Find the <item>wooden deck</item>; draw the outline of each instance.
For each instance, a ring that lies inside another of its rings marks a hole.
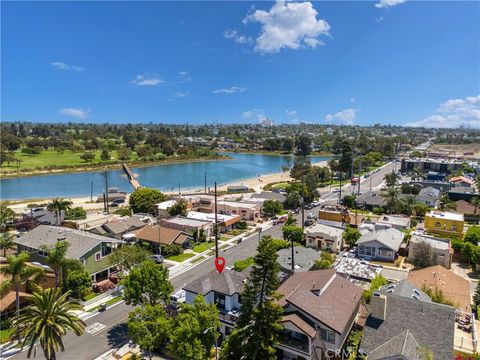
[[[126,174],[129,181],[132,186],[135,190],[140,188],[142,187],[138,181],[138,180],[135,179],[135,176],[127,164],[123,164],[123,169]]]

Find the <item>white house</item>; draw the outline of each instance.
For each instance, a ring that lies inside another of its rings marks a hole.
[[[401,231],[393,228],[381,228],[378,226],[368,228],[363,228],[359,231],[363,234],[357,242],[358,248],[358,256],[363,257],[388,261],[394,261],[397,254],[403,241],[404,235]]]
[[[451,247],[450,239],[446,238],[441,238],[430,235],[424,234],[420,232],[414,232],[411,237],[409,241],[408,252],[408,258],[410,263],[415,256],[420,244],[425,243],[431,246],[436,255],[436,264],[441,265],[447,269],[451,267],[452,258],[453,254],[453,250]]]

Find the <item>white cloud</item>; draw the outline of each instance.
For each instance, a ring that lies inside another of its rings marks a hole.
[[[407,1],[408,0],[380,0],[379,2],[375,4],[376,9],[377,8],[384,9],[392,7],[403,3]]]
[[[189,82],[192,80],[190,76],[188,71],[180,71],[177,76],[177,78],[176,82],[179,83],[184,83]]]
[[[227,29],[223,34],[223,36],[227,39],[231,39],[235,41],[236,43],[243,44],[249,43],[253,40],[251,39],[253,38],[242,35],[239,34],[237,30]]]
[[[242,87],[232,86],[233,87],[217,89],[212,91],[214,93],[223,93],[227,94],[236,93],[241,93],[247,90],[247,88],[246,87]]]
[[[262,53],[274,53],[279,51],[283,48],[297,49],[303,46],[314,48],[324,43],[317,38],[322,35],[329,35],[330,26],[326,21],[321,19],[317,20],[317,12],[311,2],[286,2],[279,0],[272,7],[269,11],[257,10],[245,17],[243,21],[245,24],[249,22],[258,22],[262,24],[262,28],[260,36],[256,40],[255,51]]]
[[[62,109],[58,110],[59,114],[71,117],[79,118],[80,119],[84,119],[88,117],[89,115],[90,110],[86,110],[73,108],[64,108]]]
[[[286,114],[290,116],[294,116],[297,115],[297,111],[295,110],[286,110]]]
[[[152,75],[148,75],[144,74],[146,75],[136,75],[135,79],[129,82],[131,84],[129,85],[138,86],[155,86],[159,84],[163,84],[164,82],[159,76],[154,74]]]
[[[264,110],[262,109],[253,108],[253,109],[246,111],[242,113],[242,117],[245,119],[250,120],[257,119],[260,123],[262,120],[266,120],[267,118],[264,113]]]
[[[184,98],[189,96],[190,94],[191,93],[187,91],[185,92],[177,92],[175,93],[175,97],[180,98]]]
[[[454,128],[462,126],[465,126],[473,128],[480,128],[480,95],[467,98],[463,99],[450,99],[440,105],[436,110],[437,114],[432,115],[419,121],[411,122],[407,123],[406,126],[419,127],[446,128]]]
[[[350,98],[350,102],[352,102],[352,103],[356,101],[356,98],[352,97]]]
[[[66,63],[60,62],[52,62],[51,65],[52,66],[57,69],[61,70],[70,71],[75,71],[80,72],[85,70],[85,68],[80,66],[74,65],[67,65]]]
[[[359,110],[357,109],[349,108],[338,112],[334,114],[327,114],[324,119],[328,122],[339,121],[345,124],[351,125],[355,119],[356,115]]]

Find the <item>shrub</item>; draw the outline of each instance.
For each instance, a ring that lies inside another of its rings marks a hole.
[[[372,212],[377,215],[382,215],[385,211],[383,207],[376,207],[374,208],[373,208]]]
[[[77,207],[67,210],[65,219],[68,220],[81,220],[86,219],[86,211],[81,207]]]
[[[168,244],[170,245],[166,245],[162,246],[162,255],[166,257],[171,256],[178,255],[183,253],[183,249],[180,245],[176,244]]]
[[[81,298],[89,293],[91,289],[92,285],[92,280],[89,274],[86,270],[76,270],[68,272],[66,284],[66,288],[71,291],[71,293],[74,298]]]
[[[244,221],[240,221],[235,224],[236,229],[242,230],[246,230],[247,228],[247,223]]]
[[[380,275],[376,275],[372,280],[369,289],[364,292],[363,294],[363,298],[366,303],[369,304],[372,296],[374,292],[381,288],[383,286],[387,284],[388,282],[386,278]]]

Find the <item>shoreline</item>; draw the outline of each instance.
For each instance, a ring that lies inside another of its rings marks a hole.
[[[226,191],[228,186],[237,185],[246,185],[253,189],[256,192],[261,191],[265,185],[275,182],[287,182],[293,180],[288,173],[280,172],[270,173],[242,179],[240,179],[223,184],[219,184],[217,187],[217,191]],[[90,203],[90,196],[79,196],[77,197],[65,197],[65,199],[73,202],[73,207],[80,206],[85,207],[86,211],[103,208],[103,203]],[[20,209],[27,206],[29,204],[46,202],[51,200],[51,196],[46,198],[23,199],[13,200],[5,200],[5,202],[10,202],[9,207]],[[185,189],[180,193],[185,194],[199,194],[203,193],[203,186],[197,186],[199,187]],[[327,166],[328,161],[324,161],[326,160],[311,164],[315,166]],[[173,192],[163,192],[167,195],[179,194],[175,191]],[[245,193],[239,193],[236,195],[241,195]],[[131,193],[131,192],[128,193],[128,197]],[[94,200],[97,198],[94,195]]]
[[[106,164],[108,165],[98,164],[84,167],[82,166],[70,168],[42,170],[33,170],[23,173],[14,173],[10,174],[0,173],[0,180],[28,178],[28,177],[56,175],[77,173],[84,172],[95,172],[102,171],[106,168],[109,170],[118,170],[122,169],[123,163],[117,163],[113,164]],[[175,159],[138,162],[134,161],[130,162],[125,162],[131,167],[139,168],[140,167],[149,167],[167,165],[187,163],[214,161],[232,160],[232,157],[224,155],[214,156],[201,158],[183,159]]]

